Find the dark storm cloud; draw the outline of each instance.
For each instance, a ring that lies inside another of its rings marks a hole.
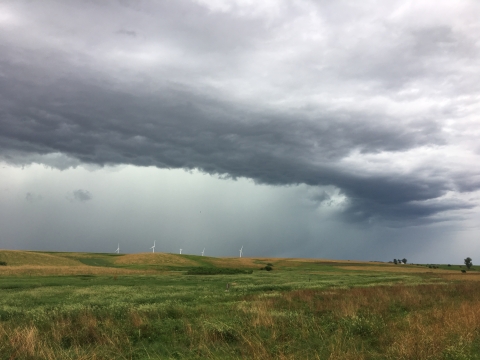
[[[12,162],[38,159],[38,155],[58,153],[85,163],[150,165],[169,168],[199,169],[212,174],[251,178],[260,183],[279,185],[299,184],[336,186],[349,199],[345,214],[351,220],[384,219],[401,222],[438,221],[437,215],[451,211],[470,209],[475,203],[459,199],[453,201],[442,198],[450,192],[475,191],[480,189],[480,178],[475,168],[462,166],[453,170],[443,163],[441,153],[455,147],[463,138],[445,131],[455,117],[474,129],[475,123],[468,116],[468,102],[478,94],[478,49],[472,34],[451,22],[455,14],[423,23],[421,10],[408,12],[405,22],[391,18],[402,6],[379,7],[375,19],[367,5],[356,18],[356,8],[304,2],[307,10],[288,2],[278,2],[271,11],[257,12],[239,5],[237,10],[207,8],[199,3],[163,1],[155,5],[133,2],[83,4],[72,2],[51,2],[33,5],[33,9],[22,3],[11,2],[12,19],[18,18],[20,31],[9,30],[0,35],[0,155]],[[415,167],[402,170],[400,164],[416,162],[413,150],[438,149],[433,163],[425,161]],[[91,199],[88,191],[79,196],[76,191],[72,198],[82,201]],[[38,38],[29,39],[34,28],[39,31]],[[317,12],[313,20],[307,11],[309,7]],[[376,160],[384,153],[393,160]],[[316,202],[329,201],[325,193]],[[355,153],[358,160],[347,162]],[[470,12],[479,11],[473,4]]]

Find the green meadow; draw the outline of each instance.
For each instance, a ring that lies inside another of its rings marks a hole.
[[[5,359],[480,359],[480,277],[476,271],[466,273],[441,267],[434,269],[418,265],[397,265],[374,262],[249,258],[216,258],[170,254],[138,254],[126,255],[0,251],[0,260],[8,264],[0,267],[0,358]],[[273,271],[263,270],[269,264]]]

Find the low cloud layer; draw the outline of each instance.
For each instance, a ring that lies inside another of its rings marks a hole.
[[[98,165],[117,164],[192,169],[234,178],[250,178],[259,183],[274,185],[306,184],[313,186],[331,186],[344,198],[342,217],[353,222],[386,222],[392,226],[414,225],[457,219],[478,205],[477,192],[480,188],[480,125],[478,117],[480,90],[479,24],[480,5],[472,1],[456,3],[437,1],[417,3],[394,2],[348,3],[268,1],[257,4],[249,2],[163,1],[152,4],[134,2],[82,3],[55,1],[35,3],[8,1],[0,5],[0,119],[0,157],[11,163],[43,162],[63,168],[81,163]],[[92,196],[82,189],[72,193],[75,200],[88,201]],[[314,200],[326,205],[330,195],[319,192]]]
[[[72,201],[84,202],[88,201],[92,199],[92,196],[90,192],[85,190],[80,189],[72,192],[72,196],[69,195],[68,198]]]

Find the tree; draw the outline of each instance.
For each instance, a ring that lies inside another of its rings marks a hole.
[[[394,264],[397,264],[398,263],[397,259],[395,259],[393,260]]]
[[[405,258],[402,259],[403,264],[406,264],[407,263],[407,259]]]
[[[467,268],[468,268],[469,270],[472,265],[472,259],[470,257],[466,257],[468,258],[464,259],[464,262]]]

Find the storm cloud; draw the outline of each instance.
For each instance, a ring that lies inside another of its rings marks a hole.
[[[478,205],[478,198],[473,194],[480,189],[480,124],[478,118],[480,92],[479,69],[480,5],[473,1],[428,1],[417,3],[372,1],[367,3],[302,1],[226,2],[199,1],[161,1],[152,3],[132,1],[102,2],[47,1],[34,3],[19,1],[2,2],[0,11],[0,155],[7,162],[21,164],[41,162],[63,168],[80,164],[109,165],[121,164],[189,169],[231,178],[249,178],[258,183],[279,186],[299,184],[334,187],[345,199],[341,214],[347,221],[362,222],[382,221],[394,226],[434,223],[458,218]],[[91,199],[90,193],[78,189],[72,197],[82,202]],[[330,195],[319,191],[313,200],[327,205]],[[52,155],[63,160],[50,162]]]

